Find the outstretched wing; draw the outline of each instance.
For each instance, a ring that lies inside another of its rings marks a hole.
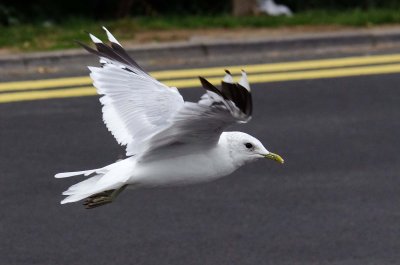
[[[242,70],[242,77],[239,83],[233,83],[231,73],[227,72],[220,89],[216,87],[200,76],[201,85],[208,91],[198,103],[185,102],[183,107],[177,113],[171,117],[170,125],[157,133],[149,139],[148,148],[141,156],[141,161],[154,159],[165,152],[173,153],[179,150],[185,150],[185,147],[190,148],[191,152],[211,147],[217,143],[221,134],[226,127],[235,123],[246,123],[251,119],[252,109],[252,99],[246,73]]]
[[[152,77],[139,66],[126,52],[121,45],[107,29],[103,27],[106,32],[111,45],[109,46],[91,34],[90,36],[95,45],[97,50],[93,49],[82,43],[78,43],[88,51],[100,57],[101,67],[89,67],[91,72],[90,76],[99,94],[103,96],[99,99],[102,104],[103,119],[108,129],[114,136],[120,145],[127,145],[127,155],[134,155],[141,151],[144,147],[145,139],[168,126],[169,124],[168,120],[182,107],[184,102],[182,97],[179,93],[176,88],[169,87],[161,83]]]

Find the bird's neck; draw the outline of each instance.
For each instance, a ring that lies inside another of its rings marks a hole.
[[[235,170],[240,167],[244,165],[247,161],[243,160],[235,150],[234,145],[233,145],[228,132],[225,132],[221,134],[218,145],[221,150],[221,152],[224,152],[225,156],[226,158],[227,156],[227,161],[230,165],[234,167]]]

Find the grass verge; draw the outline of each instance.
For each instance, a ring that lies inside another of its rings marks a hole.
[[[16,25],[8,27],[0,27],[0,48],[12,49],[22,51],[30,51],[53,50],[72,48],[76,48],[75,40],[87,40],[86,32],[101,33],[100,25],[105,25],[117,35],[121,39],[135,39],[135,32],[158,30],[201,29],[224,28],[228,29],[233,28],[274,28],[288,26],[303,26],[312,25],[316,26],[325,25],[350,26],[363,27],[377,25],[400,23],[400,14],[399,10],[391,9],[384,9],[362,10],[356,9],[354,10],[341,11],[327,10],[315,10],[295,14],[293,17],[271,17],[265,16],[243,17],[233,17],[229,15],[209,16],[179,16],[157,17],[140,17],[109,21],[98,21],[76,18],[71,18],[60,24],[53,24],[49,22]]]

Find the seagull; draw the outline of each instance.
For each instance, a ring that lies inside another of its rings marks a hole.
[[[72,186],[61,194],[68,196],[60,202],[64,204],[84,200],[84,206],[89,209],[113,202],[118,195],[128,187],[134,189],[145,187],[170,186],[192,184],[214,180],[230,174],[243,165],[261,158],[267,158],[283,164],[284,160],[278,155],[268,151],[259,140],[243,132],[227,132],[223,130],[234,123],[247,123],[252,117],[252,100],[250,88],[245,71],[242,71],[240,81],[235,83],[231,74],[227,69],[219,89],[202,77],[198,78],[206,92],[198,102],[185,102],[176,87],[168,87],[151,76],[131,58],[112,34],[103,26],[111,45],[105,44],[92,34],[88,34],[96,47],[96,50],[78,41],[84,49],[100,58],[100,67],[89,67],[91,79],[101,97],[102,110],[104,123],[120,145],[126,146],[126,158],[101,168],[56,174],[54,178],[63,178],[82,175],[88,178]]]
[[[272,0],[259,0],[258,3],[258,7],[259,11],[267,14],[271,16],[278,16],[282,15],[291,16],[293,15],[291,10],[286,6],[285,5],[277,4]]]

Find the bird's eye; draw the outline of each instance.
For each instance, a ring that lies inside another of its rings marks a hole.
[[[247,149],[248,148],[249,149],[253,147],[254,146],[250,143],[246,143],[245,145]]]

